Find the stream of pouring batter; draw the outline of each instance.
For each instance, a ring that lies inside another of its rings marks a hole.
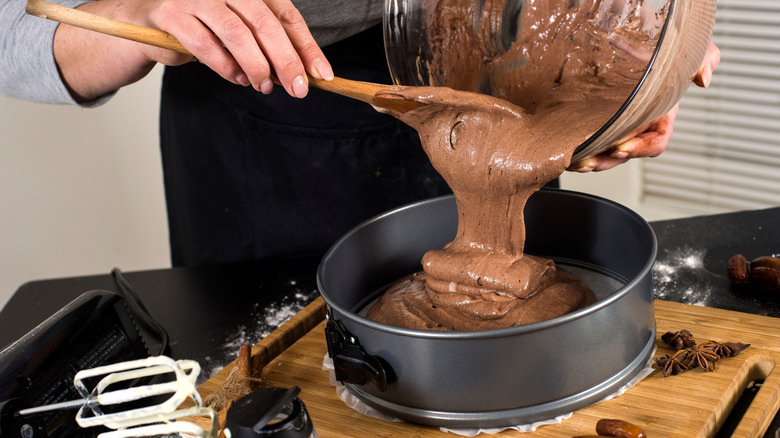
[[[403,113],[389,112],[418,131],[429,159],[454,192],[458,211],[458,230],[455,239],[443,249],[428,251],[422,261],[424,273],[414,275],[393,285],[367,313],[367,317],[387,324],[420,329],[466,331],[508,327],[536,322],[565,314],[595,302],[596,296],[580,279],[548,260],[523,253],[525,230],[523,211],[528,197],[566,170],[576,147],[606,123],[628,97],[644,73],[647,51],[653,49],[654,34],[641,26],[643,9],[639,0],[635,15],[617,24],[603,18],[617,12],[609,9],[628,2],[597,1],[525,1],[518,40],[505,52],[489,51],[496,43],[483,35],[492,35],[484,28],[471,29],[475,12],[456,0],[440,1],[431,25],[442,26],[438,31],[441,57],[431,68],[458,66],[442,76],[449,87],[488,90],[500,98],[443,87],[403,87],[376,95],[422,103],[417,109]],[[496,26],[485,10],[502,6],[503,2],[485,2],[482,20],[476,20],[477,26]]]

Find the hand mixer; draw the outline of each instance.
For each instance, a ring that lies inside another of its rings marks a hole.
[[[190,436],[209,438],[217,436],[216,414],[213,410],[202,406],[202,400],[196,389],[196,380],[201,368],[197,362],[189,360],[174,360],[163,355],[82,370],[75,375],[73,383],[81,399],[28,408],[21,407],[18,399],[13,399],[0,403],[0,437],[16,437],[33,438],[40,435],[35,426],[36,417],[50,412],[78,408],[75,421],[83,428],[103,426],[114,430],[98,434],[102,438],[139,437],[180,433]],[[193,423],[185,421],[174,421],[186,417],[208,417],[210,425],[207,430]],[[181,407],[188,399],[192,402],[190,407]]]

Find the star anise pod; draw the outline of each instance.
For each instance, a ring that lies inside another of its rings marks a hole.
[[[713,341],[709,341],[702,344],[704,347],[712,351],[716,354],[721,357],[732,357],[736,356],[751,345],[737,342],[730,342],[720,343]]]
[[[695,341],[691,332],[685,329],[675,332],[670,331],[665,333],[661,338],[664,342],[679,351],[683,349],[692,347],[696,345],[696,341]]]
[[[702,344],[682,351],[688,351],[689,353],[687,357],[687,366],[692,369],[697,367],[697,366],[702,368],[706,371],[714,371],[714,362],[718,360],[720,356],[710,349],[708,348],[706,344]]]
[[[715,361],[722,357],[734,357],[751,345],[738,342],[727,342],[721,343],[711,340],[697,345],[690,331],[684,329],[676,332],[670,331],[661,336],[662,340],[677,350],[673,356],[665,355],[655,360],[655,367],[663,371],[664,377],[678,374],[683,371],[700,367],[706,371],[713,371],[715,367]]]
[[[688,355],[688,350],[678,350],[671,358],[668,354],[656,359],[656,366],[663,371],[664,378],[672,375],[676,375],[689,368],[688,367],[686,359]]]

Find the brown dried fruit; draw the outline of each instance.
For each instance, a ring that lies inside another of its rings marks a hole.
[[[757,266],[755,267],[751,266],[749,277],[750,284],[760,290],[766,292],[775,292],[780,291],[780,269],[771,267]]]
[[[751,269],[757,267],[772,268],[780,270],[780,258],[772,256],[762,256],[764,257],[759,257],[751,261],[750,264]]]
[[[730,258],[727,264],[727,272],[729,280],[733,284],[744,284],[748,283],[749,273],[749,267],[746,259],[742,254],[737,254]]]
[[[642,429],[638,426],[623,420],[611,419],[603,419],[598,421],[596,428],[596,432],[600,435],[624,438],[646,438],[646,435]]]

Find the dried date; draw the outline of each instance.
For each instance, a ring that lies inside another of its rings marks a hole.
[[[624,438],[646,438],[646,435],[642,428],[636,425],[623,420],[613,419],[602,419],[597,422],[596,431],[600,436],[604,436]]]
[[[737,254],[732,257],[728,262],[727,271],[728,277],[731,283],[737,285],[749,284],[759,290],[766,292],[776,292],[780,291],[780,258],[773,256],[765,256],[757,258],[748,263],[744,256]]]
[[[773,256],[763,256],[755,259],[750,263],[751,269],[760,267],[763,268],[770,268],[780,270],[780,258]]]
[[[742,284],[747,284],[749,281],[749,266],[745,257],[739,253],[730,258],[727,265],[727,272],[730,283],[739,285]]]
[[[750,284],[760,290],[766,292],[775,292],[780,291],[780,270],[772,268],[756,267],[751,269],[750,276]]]

